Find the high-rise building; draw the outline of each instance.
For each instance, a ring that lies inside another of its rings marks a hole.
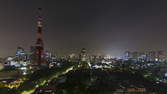
[[[17,46],[16,53],[16,60],[21,61],[27,60],[27,54],[23,48],[19,46],[18,48]]]
[[[82,49],[79,56],[80,60],[80,61],[85,62],[87,58],[86,54],[86,50],[87,49],[83,48]]]
[[[131,52],[129,51],[125,51],[124,55],[125,53],[125,58],[130,59],[128,58],[132,58]]]
[[[157,58],[158,62],[162,62],[165,61],[164,56],[165,58],[164,53],[164,51],[163,50],[159,50],[158,52],[157,50],[156,60]]]
[[[88,62],[88,58],[86,53],[86,49],[84,48],[83,47],[80,53],[79,58],[80,61],[79,61],[81,65],[82,68],[89,68]]]

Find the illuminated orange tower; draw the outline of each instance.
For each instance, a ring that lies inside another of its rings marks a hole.
[[[44,53],[44,49],[43,36],[42,30],[43,28],[42,22],[41,11],[43,9],[39,8],[38,10],[39,14],[38,12],[37,26],[37,38],[35,46],[36,50],[35,49],[36,57],[36,62],[35,63],[40,66],[44,61],[43,55]]]

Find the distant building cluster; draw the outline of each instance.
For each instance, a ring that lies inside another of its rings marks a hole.
[[[31,72],[28,70],[33,69],[31,68],[35,65],[34,61],[35,55],[33,51],[32,53],[32,46],[30,50],[31,51],[25,51],[24,48],[20,47],[17,47],[15,56],[9,56],[1,59],[0,62],[0,70],[4,68],[5,67],[14,67],[21,70],[22,74],[25,75],[29,72]],[[50,52],[46,51],[43,56],[44,57],[46,61],[44,62],[50,63],[48,62],[53,62],[53,61],[56,57],[51,54]]]
[[[124,59],[130,60],[129,59],[136,61],[143,62],[164,62],[166,60],[165,56],[164,51],[160,50],[161,51],[148,51],[144,52],[132,51],[134,52],[130,51],[126,51],[124,57]]]

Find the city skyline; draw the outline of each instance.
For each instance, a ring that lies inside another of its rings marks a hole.
[[[167,46],[166,42],[167,38],[167,1],[163,0],[25,0],[1,0],[0,3],[0,93],[5,94],[167,94]]]
[[[163,50],[167,51],[166,38],[167,33],[166,24],[167,22],[166,15],[167,6],[166,8],[167,1],[162,1],[150,0],[146,1],[142,0],[138,1],[129,0],[125,1],[121,0],[117,1],[109,0],[99,1],[101,0],[76,0],[70,1],[66,0],[60,1],[50,1],[30,0],[28,1],[15,0],[11,1],[0,1],[1,8],[0,25],[0,41],[1,45],[0,54],[2,56],[6,56],[15,54],[15,51],[18,46],[21,46],[26,49],[29,49],[30,46],[35,44],[36,34],[36,12],[38,7],[43,8],[44,26],[44,39],[46,51],[47,50],[53,51],[57,53],[68,53],[77,52],[81,50],[81,48],[85,48],[95,53],[100,52],[117,56],[121,55],[127,50]]]

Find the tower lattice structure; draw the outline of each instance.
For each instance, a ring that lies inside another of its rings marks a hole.
[[[41,65],[44,61],[44,56],[43,58],[44,52],[44,48],[43,35],[42,30],[43,32],[43,26],[41,14],[41,8],[39,8],[38,11],[39,13],[37,19],[37,39],[35,45],[35,50],[36,58],[36,62],[34,62],[38,65]]]

